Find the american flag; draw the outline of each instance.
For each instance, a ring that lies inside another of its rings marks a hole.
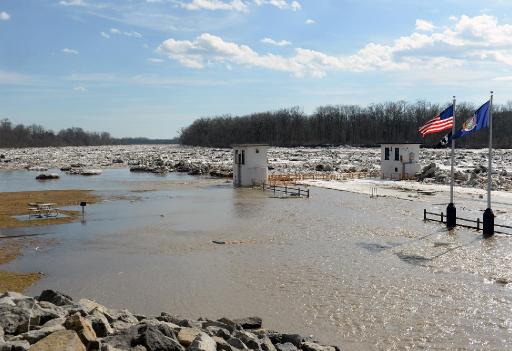
[[[419,132],[423,138],[427,135],[437,133],[448,130],[452,129],[454,121],[453,114],[453,105],[451,105],[442,112],[437,116],[429,121],[419,129]]]

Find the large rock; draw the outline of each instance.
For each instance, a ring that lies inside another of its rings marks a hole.
[[[30,316],[29,310],[15,306],[13,306],[4,304],[0,306],[0,328],[1,326],[6,334],[17,334],[22,333],[28,331],[28,327]]]
[[[198,335],[201,334],[201,330],[196,328],[182,328],[179,332],[177,337],[179,342],[184,346],[187,347],[191,344]]]
[[[185,351],[184,347],[180,345],[178,341],[169,336],[173,336],[172,330],[167,336],[163,334],[161,329],[155,326],[151,325],[143,325],[139,330],[139,335],[137,339],[131,345],[138,345],[143,346],[149,351]],[[215,348],[212,350],[215,351]]]
[[[30,345],[27,341],[23,340],[21,341],[17,341],[1,342],[0,340],[0,351],[26,351],[30,349]]]
[[[52,303],[55,305],[60,306],[69,305],[73,304],[73,301],[71,297],[62,293],[56,291],[50,290],[44,290],[38,298],[39,301],[47,301]]]
[[[88,346],[92,344],[96,341],[97,337],[95,332],[90,322],[82,317],[78,313],[68,317],[65,322],[64,325],[66,329],[75,331],[84,345]]]
[[[209,336],[207,334],[202,332],[196,337],[187,349],[187,351],[216,351],[216,342]]]
[[[64,327],[61,325],[56,325],[54,326],[46,327],[36,330],[31,330],[27,332],[18,335],[10,339],[9,341],[20,341],[25,340],[32,344],[33,344],[53,333],[60,330],[64,330]]]
[[[313,342],[304,342],[303,344],[302,342],[301,349],[304,351],[336,351],[336,348],[332,346],[323,346]]]
[[[278,342],[275,346],[278,351],[297,351],[298,349],[296,346],[289,342],[287,342],[283,344],[279,343]]]
[[[232,321],[240,325],[245,329],[257,329],[261,328],[262,324],[262,319],[259,317],[245,317],[247,318],[235,319]]]
[[[71,330],[61,330],[56,332],[55,332],[40,340],[31,347],[29,351],[85,351],[86,349],[76,332]]]
[[[98,337],[105,337],[114,333],[114,329],[110,325],[107,319],[99,310],[95,309],[89,315],[85,317],[91,324],[93,329]]]

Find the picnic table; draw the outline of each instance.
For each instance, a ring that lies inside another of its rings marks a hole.
[[[29,219],[33,217],[39,218],[43,218],[56,217],[59,215],[59,209],[55,207],[57,205],[54,203],[41,203],[37,202],[39,203],[28,203],[29,217]]]

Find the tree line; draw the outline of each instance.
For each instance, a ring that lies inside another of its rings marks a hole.
[[[225,147],[239,143],[266,143],[272,146],[308,146],[331,145],[373,146],[386,142],[402,143],[407,142],[416,142],[433,147],[438,146],[446,132],[428,136],[423,140],[417,131],[424,123],[433,118],[450,104],[443,105],[422,101],[411,103],[401,101],[374,104],[365,107],[354,105],[330,105],[318,107],[313,113],[307,114],[298,107],[251,114],[243,116],[224,115],[197,119],[189,126],[180,130],[179,143],[186,145]],[[506,148],[512,147],[512,101],[506,105],[493,106],[493,139],[495,147]],[[486,130],[482,130],[472,135],[457,140],[457,147],[484,147],[488,145],[488,135]],[[478,106],[468,103],[462,103],[456,105],[456,129],[460,129],[462,123],[472,115]]]
[[[8,148],[13,147],[36,147],[59,146],[86,146],[109,145],[148,144],[157,144],[176,143],[176,140],[172,140],[140,138],[115,138],[106,132],[91,132],[85,131],[81,128],[72,127],[72,128],[63,129],[56,133],[54,131],[45,129],[43,126],[34,124],[27,126],[22,124],[14,125],[9,119],[2,119],[0,122],[0,147]]]

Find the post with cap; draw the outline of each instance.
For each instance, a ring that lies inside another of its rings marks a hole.
[[[453,116],[451,148],[451,172],[450,195],[450,202],[447,207],[446,214],[446,225],[449,230],[456,227],[456,208],[454,204],[454,173],[455,151],[455,140],[453,137],[455,134],[455,127],[456,111],[455,107],[456,103],[456,98],[457,97],[453,96]]]
[[[488,168],[487,173],[488,178],[487,191],[487,208],[484,212],[483,217],[483,236],[487,238],[494,235],[494,214],[491,207],[491,198],[492,176],[492,115],[493,95],[493,91],[491,91],[488,122],[489,132]]]

